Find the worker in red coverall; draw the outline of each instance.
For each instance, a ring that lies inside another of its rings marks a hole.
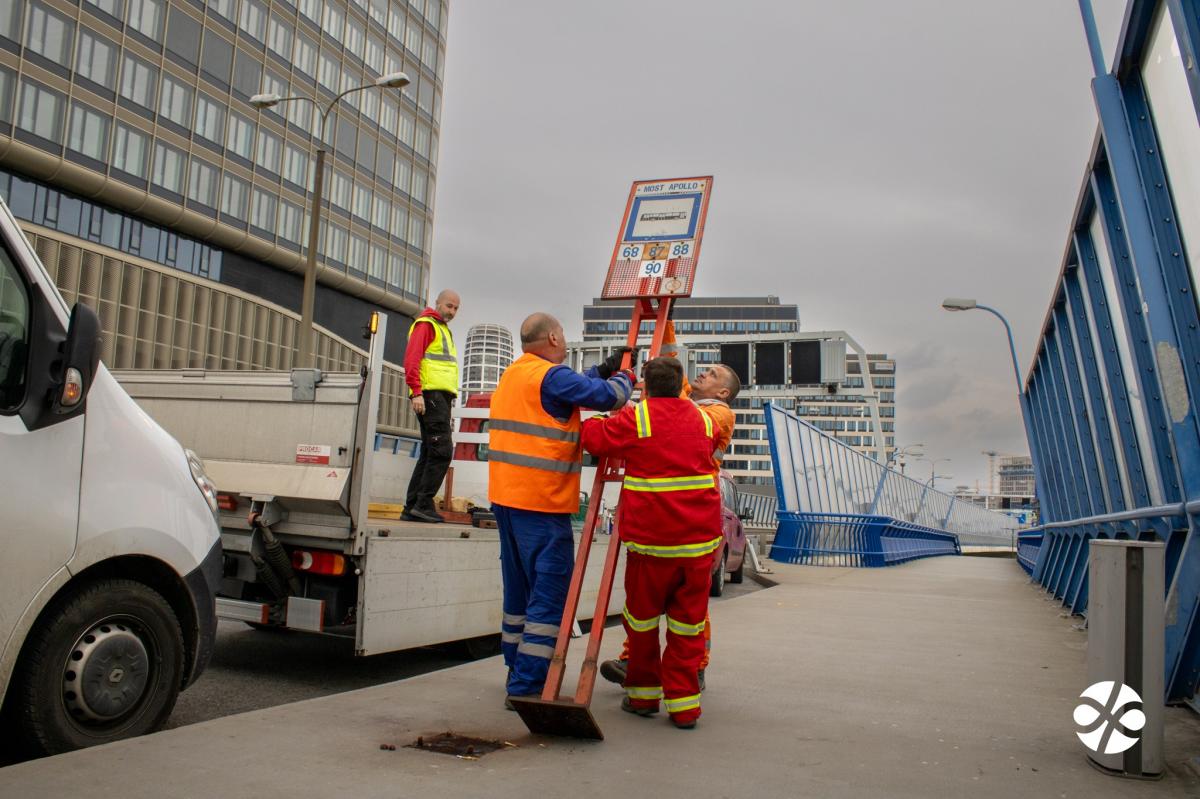
[[[625,472],[618,510],[617,528],[628,553],[625,574],[626,601],[623,614],[630,650],[622,709],[645,717],[658,712],[662,700],[676,728],[693,729],[701,713],[697,671],[705,651],[703,634],[707,610],[713,554],[721,545],[721,498],[712,462],[718,434],[710,417],[689,400],[681,398],[683,368],[675,358],[659,357],[645,364],[643,375],[646,399],[610,417],[596,417],[583,422],[582,441],[584,448],[595,455],[624,459]],[[660,659],[659,626],[666,615],[666,648]]]
[[[715,364],[697,376],[693,385],[684,376],[682,395],[690,399],[711,418],[718,431],[718,444],[713,456],[714,468],[718,470],[729,447],[735,425],[735,418],[729,404],[740,392],[740,380],[731,368],[723,364]],[[626,640],[619,658],[602,661],[599,669],[602,676],[611,682],[623,685],[626,678],[626,670],[629,653],[628,640]],[[700,691],[705,691],[705,673],[711,657],[712,637],[711,618],[706,618],[704,635],[705,641],[705,652],[698,671]],[[668,320],[660,353],[661,356],[678,357],[678,350],[673,322]]]

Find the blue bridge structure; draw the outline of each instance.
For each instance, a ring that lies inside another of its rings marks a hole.
[[[1165,701],[1200,705],[1200,416],[1200,142],[1200,0],[1130,0],[1111,69],[1105,64],[1090,1],[1079,0],[1095,74],[1091,87],[1099,124],[1081,184],[1056,281],[1028,370],[1023,377],[1012,349],[1020,406],[1033,462],[1041,515],[1038,526],[1017,532],[1012,518],[959,502],[850,449],[783,409],[770,407],[767,416],[779,506],[773,559],[815,565],[887,566],[929,556],[961,554],[963,543],[1016,542],[1017,562],[1035,582],[1074,614],[1088,615],[1089,543],[1097,538],[1157,541],[1165,545]],[[946,300],[947,310],[981,309],[1001,313],[971,300]]]

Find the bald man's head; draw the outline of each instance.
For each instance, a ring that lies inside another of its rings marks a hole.
[[[537,312],[526,318],[521,325],[520,334],[523,351],[537,355],[557,364],[565,361],[566,351],[565,336],[561,325],[555,317],[543,312]]]
[[[447,289],[443,289],[437,296],[435,303],[435,311],[447,322],[451,321],[456,315],[460,305],[460,298],[457,292]]]

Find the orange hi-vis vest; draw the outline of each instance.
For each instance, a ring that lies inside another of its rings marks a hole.
[[[574,513],[578,512],[581,467],[580,412],[577,406],[566,422],[560,422],[545,411],[541,401],[541,387],[546,374],[556,365],[534,354],[526,353],[506,368],[491,399],[489,430],[489,498],[491,502],[514,508],[551,513]]]

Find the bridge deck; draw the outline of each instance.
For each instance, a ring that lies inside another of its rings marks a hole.
[[[1186,709],[1167,713],[1167,777],[1158,783],[1134,782],[1107,777],[1090,768],[1074,735],[1073,701],[1085,685],[1085,638],[1009,559],[947,556],[884,569],[844,569],[773,565],[779,586],[713,607],[715,645],[701,725],[692,732],[675,731],[662,717],[648,720],[620,712],[618,689],[601,682],[593,710],[608,739],[599,743],[530,737],[516,716],[501,709],[503,665],[494,659],[364,690],[221,719],[118,744],[0,769],[0,796],[158,797],[163,796],[326,796],[351,791],[357,799],[403,796],[526,797],[540,794],[698,796],[889,796],[1186,796],[1200,792],[1200,721]],[[446,731],[513,742],[519,746],[470,761],[403,748],[417,736]],[[619,645],[619,630],[609,630],[604,649],[611,655]],[[395,743],[397,751],[380,751],[380,743]]]

